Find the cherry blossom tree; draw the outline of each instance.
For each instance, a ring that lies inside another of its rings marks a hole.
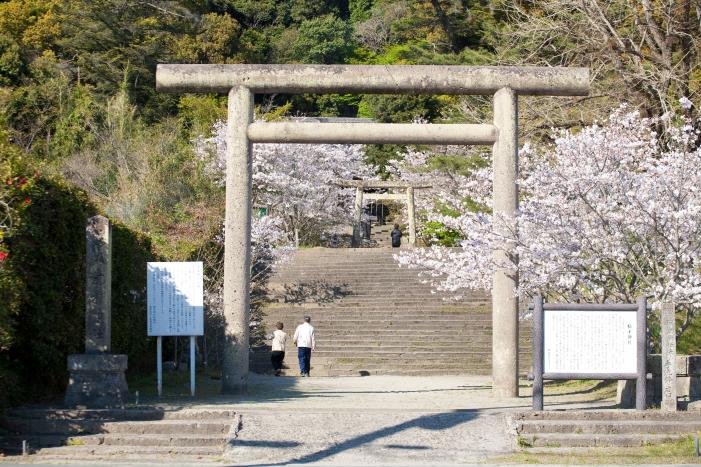
[[[401,265],[427,267],[434,283],[441,289],[457,292],[472,289],[489,289],[495,264],[490,252],[510,243],[519,255],[520,287],[513,293],[525,296],[542,293],[556,300],[616,301],[633,302],[637,296],[647,295],[655,306],[671,299],[687,309],[680,333],[689,325],[701,301],[701,150],[695,144],[699,136],[693,122],[683,117],[664,115],[665,125],[659,125],[660,119],[643,118],[637,113],[618,109],[605,124],[588,127],[578,132],[557,131],[553,146],[539,150],[527,145],[521,150],[520,209],[516,218],[497,218],[491,214],[491,176],[489,168],[481,169],[436,195],[425,211],[427,217],[461,233],[460,248],[434,247],[403,252],[398,258]],[[511,234],[499,237],[492,232],[495,222]],[[483,208],[466,209],[466,199],[473,197]],[[515,257],[500,266],[515,270]],[[663,134],[655,134],[655,128],[666,128]]]
[[[336,180],[355,177],[373,178],[373,169],[363,162],[363,147],[355,145],[335,145],[325,144],[313,145],[291,144],[254,144],[253,149],[253,205],[268,207],[270,216],[280,219],[280,226],[289,236],[296,246],[305,243],[313,242],[326,232],[330,233],[350,224],[353,210],[353,191],[333,185]],[[209,161],[209,172],[223,184],[224,180],[226,142],[225,138],[226,126],[222,121],[215,125],[212,137],[197,139],[196,146],[198,153]]]
[[[261,309],[268,277],[274,265],[287,259],[296,246],[305,243],[314,243],[324,231],[331,233],[340,227],[350,224],[353,207],[353,192],[334,185],[335,180],[357,176],[365,178],[371,177],[373,173],[370,167],[364,164],[362,148],[357,146],[339,145],[254,144],[253,149],[253,205],[268,208],[267,216],[253,218],[251,232],[252,253],[251,290],[251,332],[255,339],[260,339],[264,331],[261,326]],[[207,270],[205,297],[210,328],[206,333],[215,342],[223,346],[223,258],[224,238],[223,227],[212,243],[202,247],[196,256],[205,261]],[[217,122],[211,135],[197,138],[194,142],[195,150],[210,177],[223,188],[225,181],[226,159],[226,126],[224,122]],[[215,349],[211,354],[215,358],[221,354]]]

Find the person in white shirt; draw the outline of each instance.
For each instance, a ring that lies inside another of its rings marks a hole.
[[[281,376],[282,365],[285,354],[285,346],[288,336],[282,329],[284,326],[282,322],[276,322],[276,329],[272,336],[272,345],[271,362],[276,376]]]
[[[311,353],[315,348],[315,343],[314,328],[310,325],[311,318],[308,316],[304,316],[304,323],[298,326],[294,334],[293,341],[298,346],[298,357],[301,375],[303,377],[310,377],[310,365]]]

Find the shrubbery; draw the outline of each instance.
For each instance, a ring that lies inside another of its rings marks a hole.
[[[83,191],[70,186],[58,178],[36,175],[31,191],[22,201],[23,209],[17,211],[13,231],[4,239],[2,247],[6,255],[0,267],[0,406],[53,397],[65,390],[67,380],[66,355],[84,351],[85,289],[85,224],[88,217],[97,213],[96,209]],[[150,358],[153,347],[146,335],[145,278],[145,263],[153,257],[149,240],[121,225],[114,225],[113,272],[112,340],[114,352],[129,354],[130,371],[139,371]],[[14,173],[9,179],[28,177],[23,173]]]

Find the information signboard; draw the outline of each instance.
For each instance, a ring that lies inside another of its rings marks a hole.
[[[544,309],[544,373],[591,374],[634,374],[637,370],[637,310],[622,311],[603,310],[599,311],[552,310]]]
[[[204,331],[203,282],[203,262],[148,262],[147,267],[147,305],[148,313],[147,324],[149,336],[202,336]]]
[[[542,296],[536,296],[533,305],[533,410],[543,410],[543,380],[603,379],[636,380],[636,409],[641,410],[645,409],[646,379],[647,302],[645,297],[639,298],[635,304],[590,304],[568,303],[544,303]]]

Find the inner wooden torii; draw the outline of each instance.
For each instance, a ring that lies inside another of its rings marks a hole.
[[[431,188],[431,185],[401,181],[356,180],[338,180],[335,185],[346,188],[356,188],[354,212],[353,241],[355,245],[359,245],[360,241],[361,221],[362,208],[364,200],[405,200],[407,204],[408,218],[408,227],[409,245],[414,246],[416,242],[415,208],[414,195],[415,189],[422,189]],[[367,189],[401,189],[406,192],[400,194],[378,193],[363,193]]]

